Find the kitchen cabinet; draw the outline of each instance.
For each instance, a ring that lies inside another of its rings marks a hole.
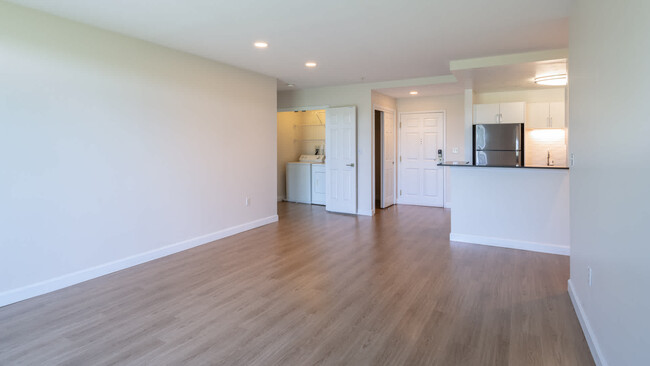
[[[565,128],[565,102],[554,102],[550,104],[550,128]]]
[[[526,128],[565,128],[565,104],[562,102],[553,102],[551,103],[529,103],[527,107],[527,117]]]
[[[525,122],[526,112],[526,106],[524,102],[510,102],[512,103],[489,104],[474,104],[474,124],[512,123],[516,124]]]
[[[499,123],[499,104],[474,104],[474,124],[492,124]]]

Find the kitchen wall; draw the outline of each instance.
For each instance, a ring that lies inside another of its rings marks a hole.
[[[525,147],[524,162],[525,166],[545,166],[550,165],[567,167],[566,136],[566,129],[526,129],[524,138],[525,142]],[[547,158],[550,153],[550,159]]]
[[[399,113],[429,111],[437,111],[442,110],[446,111],[446,148],[444,158],[450,161],[464,161],[464,118],[465,114],[464,109],[464,94],[449,95],[426,97],[403,98],[397,99],[397,108]],[[445,167],[445,207],[450,207],[451,203],[451,190],[450,169]],[[456,147],[458,151],[454,153]]]
[[[47,292],[276,220],[276,79],[34,11],[0,2],[0,84],[0,254],[0,305]],[[251,198],[250,206],[244,206],[246,196]]]
[[[650,318],[647,313],[650,308],[650,281],[648,219],[650,215],[650,197],[648,190],[650,157],[648,103],[650,97],[648,63],[650,56],[650,21],[650,1],[632,0],[613,4],[606,1],[578,0],[573,3],[570,19],[569,93],[571,104],[570,113],[571,121],[570,148],[575,155],[575,165],[570,169],[571,180],[570,203],[571,236],[570,293],[598,365],[650,365]]]
[[[542,102],[565,102],[565,87],[556,87],[554,88],[546,88],[497,92],[475,93],[474,98],[474,104],[500,103],[515,102],[525,102],[529,103]]]

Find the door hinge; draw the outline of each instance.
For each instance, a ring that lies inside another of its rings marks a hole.
[[[402,195],[402,191],[400,188],[399,192],[400,196]]]
[[[399,128],[403,127],[402,126],[402,122],[399,123]]]
[[[399,159],[400,162],[402,162],[402,156],[400,156]]]

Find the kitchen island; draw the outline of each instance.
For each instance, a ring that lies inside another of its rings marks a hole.
[[[451,227],[450,240],[454,241],[511,248],[566,255],[570,254],[569,219],[569,170],[565,167],[491,167],[467,165],[463,163],[448,162],[439,165],[450,166],[451,194]]]

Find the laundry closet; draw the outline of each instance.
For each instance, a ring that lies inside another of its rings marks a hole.
[[[326,150],[325,139],[326,133],[325,124],[326,110],[310,110],[302,111],[277,112],[278,132],[278,175],[278,201],[282,200],[301,203],[325,205],[326,201],[325,170],[325,160]]]

